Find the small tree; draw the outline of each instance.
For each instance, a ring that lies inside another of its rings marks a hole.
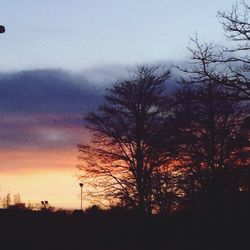
[[[9,208],[11,205],[11,194],[9,193],[8,192],[4,198],[3,196],[2,203],[3,208]]]
[[[22,203],[21,200],[20,194],[18,193],[16,194],[14,194],[13,197],[13,205],[17,205],[21,203]]]
[[[89,123],[87,127],[93,135],[91,144],[79,144],[78,147],[82,163],[79,167],[82,172],[82,179],[97,190],[92,193],[92,197],[96,195],[100,199],[106,199],[120,204],[124,206],[137,208],[144,213],[151,213],[153,208],[154,198],[153,185],[153,178],[155,171],[168,162],[168,149],[169,145],[164,134],[166,134],[164,128],[166,118],[169,116],[165,84],[170,75],[169,70],[160,72],[158,67],[140,67],[130,79],[117,82],[108,90],[108,94],[105,97],[105,103],[101,105],[98,111],[88,113],[85,120]]]

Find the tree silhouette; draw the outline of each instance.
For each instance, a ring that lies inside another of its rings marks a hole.
[[[11,205],[11,195],[12,194],[8,193],[5,195],[6,196],[2,198],[2,204],[3,208],[9,208]]]
[[[151,213],[153,208],[154,194],[154,176],[157,171],[168,162],[169,145],[168,138],[163,136],[165,129],[165,120],[169,116],[165,86],[166,81],[170,76],[169,69],[162,72],[156,67],[143,67],[138,68],[134,75],[128,80],[120,81],[114,84],[108,91],[103,105],[101,105],[98,111],[88,113],[85,120],[89,123],[87,127],[93,135],[92,141],[89,145],[83,144],[79,144],[78,146],[82,163],[79,167],[82,171],[82,177],[86,183],[90,184],[96,188],[96,192],[92,192],[92,196],[102,197],[124,206],[136,208],[143,213]]]
[[[186,196],[198,200],[199,203],[220,198],[225,194],[234,192],[238,192],[242,185],[242,181],[244,178],[240,173],[242,169],[249,168],[249,158],[246,149],[249,145],[249,141],[247,137],[241,133],[241,124],[248,115],[249,109],[246,105],[239,104],[228,97],[228,93],[220,84],[213,82],[203,82],[203,85],[195,84],[191,86],[187,86],[176,94],[175,117],[174,123],[178,137],[177,142],[179,145],[179,159],[182,170],[187,179],[183,182]]]
[[[230,95],[238,100],[250,100],[250,80],[249,76],[250,66],[250,59],[249,55],[250,47],[250,6],[243,1],[240,6],[235,4],[230,12],[218,12],[218,16],[221,22],[225,32],[225,34],[229,41],[233,42],[233,47],[227,47],[213,43],[201,43],[197,37],[191,39],[193,46],[189,48],[191,55],[190,57],[191,61],[189,67],[182,70],[190,75],[189,82],[198,82],[213,81],[219,83],[227,89],[231,90]]]
[[[181,98],[184,102],[182,105],[182,122],[187,120],[183,128],[187,133],[186,137],[187,143],[183,143],[183,147],[188,155],[187,159],[193,158],[191,166],[195,173],[189,172],[188,180],[192,185],[192,191],[196,190],[203,198],[210,196],[215,197],[219,193],[244,191],[249,190],[249,145],[249,133],[243,128],[249,114],[249,105],[247,108],[250,98],[250,80],[249,76],[250,66],[250,59],[249,54],[250,46],[250,7],[243,0],[240,5],[235,4],[230,12],[220,11],[218,15],[224,29],[226,37],[232,42],[233,46],[226,47],[213,43],[201,43],[197,37],[191,39],[193,46],[189,48],[191,54],[189,63],[185,68],[178,67],[182,72],[186,73],[182,79],[184,83],[194,86],[187,91],[185,101]]]

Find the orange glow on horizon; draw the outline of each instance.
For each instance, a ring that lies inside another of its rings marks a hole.
[[[51,206],[59,208],[75,209],[79,209],[80,203],[80,196],[79,198],[80,189],[78,183],[76,166],[78,162],[78,153],[76,148],[73,147],[68,149],[42,150],[33,150],[29,151],[23,150],[6,150],[0,152],[1,169],[0,180],[0,198],[3,198],[8,192],[12,195],[19,193],[23,202],[40,203],[41,200],[48,200]],[[87,202],[83,202],[84,206],[87,206]]]

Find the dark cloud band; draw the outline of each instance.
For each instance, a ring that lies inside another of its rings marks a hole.
[[[74,145],[79,142],[81,135],[81,130],[83,133],[83,115],[87,110],[96,108],[102,100],[102,96],[105,88],[99,84],[90,83],[85,77],[79,74],[74,74],[60,70],[33,70],[14,73],[0,73],[0,148],[60,148]]]
[[[82,76],[73,76],[72,74],[59,70],[34,70],[32,71],[26,71],[10,74],[0,74],[0,108],[1,113],[18,113],[29,114],[44,113],[48,114],[53,113],[77,113],[82,112],[91,107],[97,105],[100,101],[104,87],[98,86],[89,83],[87,79]]]

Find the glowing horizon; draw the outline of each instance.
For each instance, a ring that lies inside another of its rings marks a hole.
[[[0,177],[1,188],[0,193],[2,199],[8,192],[12,195],[19,193],[23,202],[28,203],[28,202],[40,204],[40,200],[48,200],[51,206],[58,208],[71,209],[79,209],[80,199],[79,194],[80,190],[79,185],[79,181],[77,177],[77,171],[76,166],[78,162],[77,157],[77,149],[64,150],[43,151],[39,150],[27,151],[9,151],[1,152],[0,157],[2,164],[6,166],[2,171]],[[89,203],[83,200],[84,207]]]

